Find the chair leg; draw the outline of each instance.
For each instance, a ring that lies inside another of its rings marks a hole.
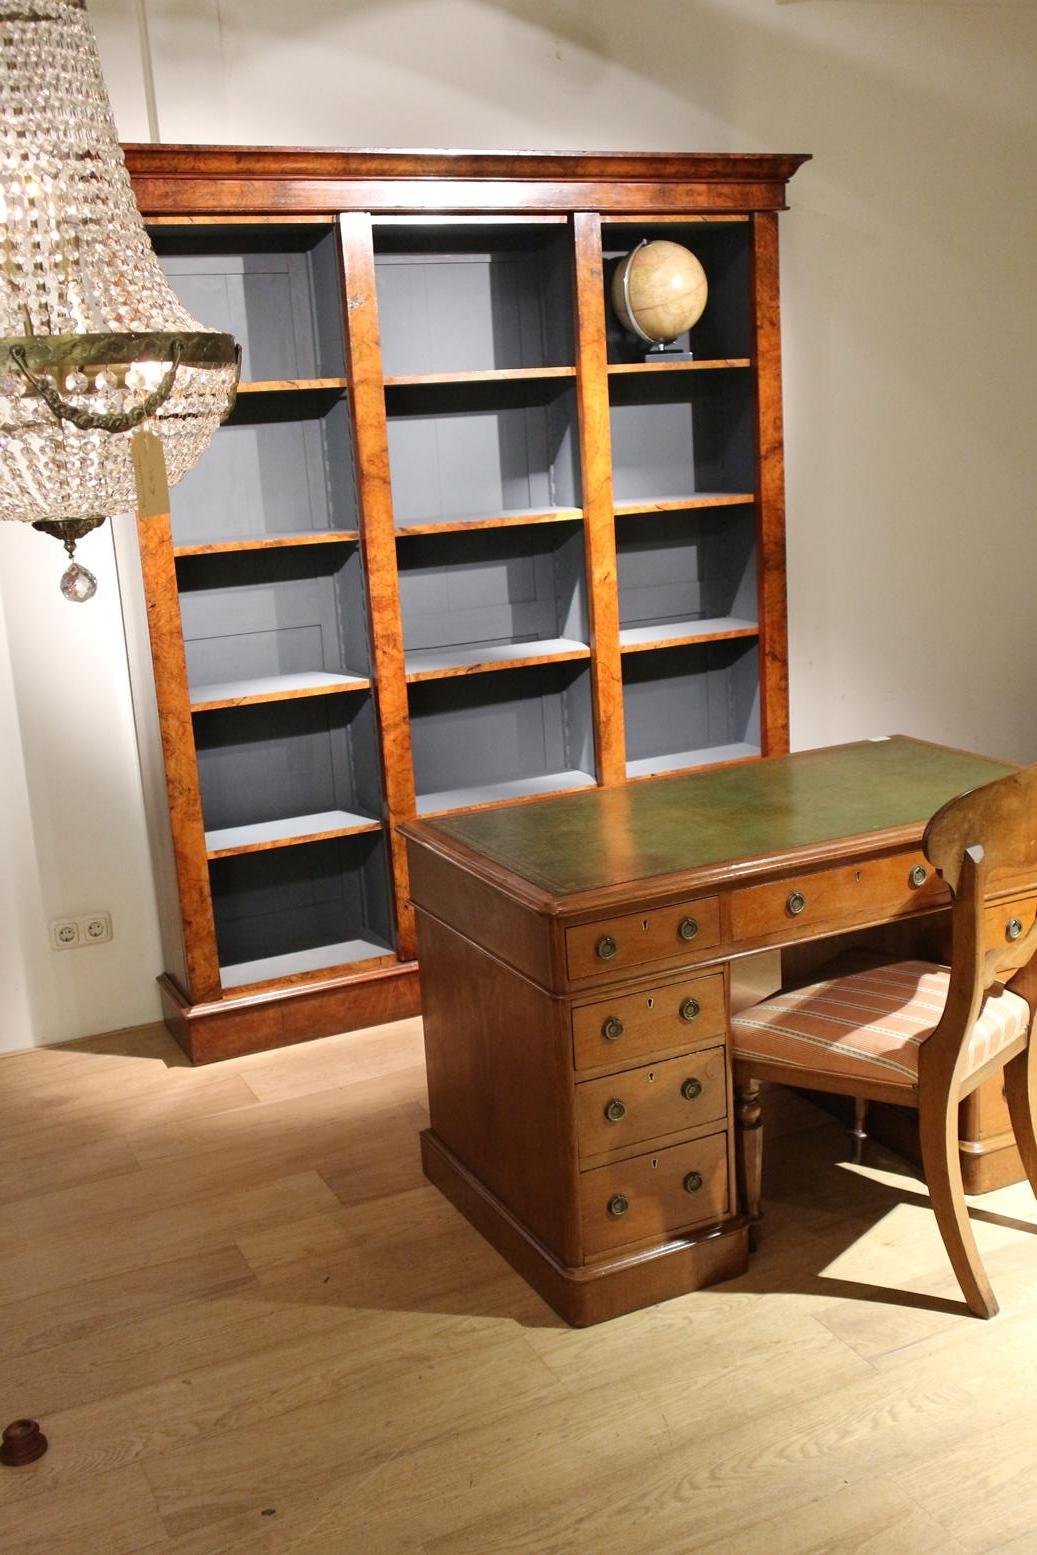
[[[735,1110],[739,1198],[749,1221],[749,1240],[751,1249],[755,1249],[758,1241],[758,1230],[761,1219],[763,1128],[758,1084],[755,1080],[735,1078]]]
[[[854,1122],[850,1134],[852,1142],[852,1161],[854,1165],[862,1164],[863,1148],[868,1138],[867,1127],[869,1104],[868,1099],[861,1097],[854,1097]]]
[[[969,1309],[979,1317],[990,1318],[997,1314],[999,1308],[982,1264],[967,1212],[961,1171],[958,1136],[958,1110],[956,1098],[948,1098],[944,1105],[918,1111],[923,1165],[932,1205],[947,1252]]]
[[[1031,1041],[1026,1048],[1005,1066],[1005,1091],[1012,1125],[1022,1162],[1032,1189],[1037,1195],[1037,1043]]]

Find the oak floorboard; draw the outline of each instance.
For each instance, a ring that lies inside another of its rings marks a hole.
[[[1037,1546],[1037,1433],[1031,1402],[1037,1326],[1037,1206],[1025,1185],[972,1201],[979,1238],[1003,1311],[992,1324],[964,1315],[920,1179],[895,1157],[870,1146],[861,1169],[848,1164],[845,1131],[804,1101],[777,1090],[768,1098],[764,1233],[759,1252],[742,1278],[585,1331],[570,1331],[421,1176],[415,1134],[426,1118],[419,1022],[409,1021],[194,1071],[166,1036],[153,1029],[0,1061],[0,1117],[15,1120],[17,1144],[0,1129],[0,1180],[23,1150],[27,1171],[16,1196],[0,1187],[0,1393],[5,1419],[35,1413],[52,1441],[47,1456],[26,1470],[0,1472],[0,1550],[17,1555],[258,1555],[758,1555],[1024,1555]]]
[[[93,1483],[49,1496],[33,1497],[30,1507],[20,1502],[0,1508],[0,1548],[8,1555],[131,1555],[142,1548],[146,1540],[154,1541],[164,1533],[150,1488],[139,1466],[117,1469]],[[46,1458],[16,1472],[27,1479],[42,1470]],[[16,1471],[3,1470],[5,1480]]]
[[[416,1085],[424,1088],[424,1056],[422,1023],[418,1017],[337,1036],[291,1048],[276,1049],[236,1061],[254,1093],[263,1102],[286,1100],[294,1096],[312,1096],[325,1087],[340,1087],[345,1077],[351,1083],[409,1074]],[[399,1091],[394,1087],[390,1094],[397,1096]]]
[[[15,1230],[9,1228],[0,1262],[0,1304],[68,1285],[120,1275],[228,1245],[241,1232],[314,1213],[338,1200],[316,1172],[311,1170],[269,1182],[243,1186],[192,1201],[177,1193],[175,1184],[169,1185],[170,1204],[115,1220],[98,1215],[81,1224],[64,1220],[52,1231],[46,1210],[20,1220]],[[51,1196],[30,1203],[46,1206]],[[121,1177],[113,1180],[116,1187],[125,1181]]]
[[[14,1357],[32,1355],[38,1351],[60,1348],[86,1339],[103,1343],[110,1330],[129,1324],[144,1325],[156,1315],[191,1301],[216,1301],[230,1291],[253,1285],[256,1279],[237,1246],[226,1244],[184,1258],[161,1261],[112,1276],[35,1291],[31,1296],[0,1305],[0,1356],[8,1366]]]
[[[864,1497],[856,1487],[847,1487],[794,1509],[782,1508],[780,1518],[772,1515],[710,1545],[709,1555],[894,1555],[961,1555],[964,1548],[947,1529],[932,1519],[887,1480],[872,1481]]]

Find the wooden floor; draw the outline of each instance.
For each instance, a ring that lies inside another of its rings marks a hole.
[[[920,1183],[889,1155],[849,1168],[838,1127],[789,1094],[771,1093],[766,1238],[748,1277],[588,1331],[568,1331],[420,1176],[416,1136],[425,1114],[419,1025],[414,1021],[194,1071],[158,1030],[0,1060],[0,1423],[27,1414],[40,1418],[52,1447],[35,1466],[0,1470],[0,1550],[6,1555],[213,1555],[222,1551],[347,1555],[625,1555],[976,1552],[1037,1551],[1037,1213],[1023,1186],[979,1200],[977,1233],[1003,1312],[989,1325],[963,1314]]]

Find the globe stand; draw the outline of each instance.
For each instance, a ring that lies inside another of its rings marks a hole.
[[[694,352],[689,349],[682,347],[676,342],[658,343],[645,353],[643,358],[646,363],[650,363],[661,360],[672,361],[689,361],[694,360]]]

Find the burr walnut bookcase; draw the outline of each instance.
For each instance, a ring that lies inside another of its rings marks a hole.
[[[126,159],[162,264],[193,314],[241,341],[244,362],[237,406],[206,457],[173,493],[171,517],[140,521],[140,554],[168,808],[172,891],[163,993],[169,1024],[196,1062],[415,1013],[419,997],[405,848],[396,828],[411,819],[779,753],[788,749],[777,215],[801,156],[416,153],[131,146]],[[673,238],[698,255],[709,277],[709,304],[690,341],[695,356],[650,359],[615,323],[606,295],[613,265],[639,241]]]

